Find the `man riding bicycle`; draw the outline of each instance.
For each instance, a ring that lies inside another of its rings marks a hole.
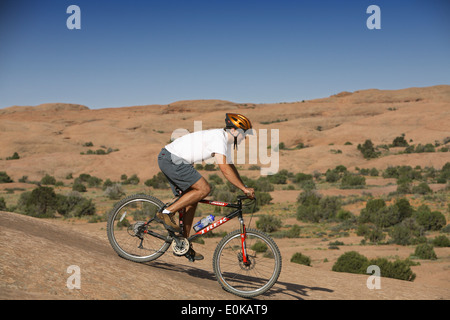
[[[252,134],[252,124],[248,118],[240,114],[226,113],[225,129],[215,129],[199,131],[182,136],[163,148],[158,157],[158,164],[161,170],[167,178],[174,194],[178,196],[181,190],[181,197],[156,215],[167,229],[174,232],[182,232],[185,238],[189,237],[190,231],[198,202],[210,194],[211,188],[206,179],[193,167],[193,163],[214,158],[225,178],[236,187],[241,190],[250,198],[254,198],[254,189],[246,187],[231,159],[231,144],[236,148],[239,143],[245,139],[246,135]],[[184,216],[184,230],[181,230],[173,218],[174,214],[184,208],[186,212]],[[205,257],[195,252],[191,246],[187,254],[195,260],[201,260]]]

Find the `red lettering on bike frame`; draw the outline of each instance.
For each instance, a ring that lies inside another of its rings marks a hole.
[[[229,218],[225,217],[224,217],[219,220],[214,222],[205,228],[197,232],[196,235],[202,235],[218,227],[224,223],[230,220]]]
[[[212,205],[220,206],[224,207],[228,205],[229,205],[229,203],[221,202],[220,201],[206,200],[205,201],[204,199],[199,201],[200,203],[204,203]]]

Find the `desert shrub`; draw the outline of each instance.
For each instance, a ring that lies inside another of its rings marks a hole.
[[[256,252],[266,252],[268,248],[266,244],[264,242],[258,241],[250,247],[250,248]]]
[[[213,164],[205,164],[204,169],[204,170],[208,171],[212,171],[216,170],[215,165]]]
[[[398,208],[399,218],[402,221],[407,218],[411,217],[414,211],[408,200],[405,198],[398,198],[395,202],[394,206],[395,205]]]
[[[321,197],[317,192],[313,191],[305,191],[301,193],[300,193],[298,197],[297,196],[297,201],[300,205],[307,206],[314,205],[318,205],[320,201]]]
[[[0,183],[12,183],[13,181],[7,174],[6,172],[2,171],[0,173]]]
[[[440,235],[433,239],[432,244],[436,247],[450,247],[450,240],[447,236],[443,235]]]
[[[158,172],[157,174],[152,177],[152,178],[145,181],[144,184],[149,187],[152,187],[156,189],[164,189],[169,188],[169,184],[167,179],[165,175],[161,172]]]
[[[368,264],[371,265],[375,265],[379,267],[381,276],[384,277],[391,278],[408,281],[412,281],[416,278],[416,274],[413,273],[410,267],[413,263],[409,259],[403,260],[397,260],[392,262],[387,260],[386,258],[379,258],[375,259],[371,259]]]
[[[405,135],[403,134],[400,136],[396,137],[393,141],[391,146],[394,147],[407,147],[409,145],[405,138],[404,139]]]
[[[0,211],[4,211],[7,210],[5,199],[2,197],[0,197]]]
[[[303,192],[298,196],[297,201],[299,205],[297,209],[297,219],[303,221],[318,222],[322,220],[334,219],[337,213],[341,208],[341,202],[339,198],[332,196],[328,196],[323,198],[316,192],[309,190]]]
[[[413,187],[412,189],[412,193],[417,194],[425,194],[432,193],[432,191],[431,189],[426,182],[423,182],[418,185]]]
[[[313,176],[309,174],[299,173],[298,173],[294,175],[293,180],[294,183],[301,183],[306,181],[313,180]]]
[[[288,177],[292,175],[286,170],[282,170],[272,175],[268,175],[267,177],[270,183],[275,184],[286,184],[287,182]]]
[[[47,187],[39,186],[30,192],[26,192],[22,193],[18,201],[17,208],[19,212],[32,216],[37,217],[53,217],[58,203],[56,194],[52,187]]]
[[[388,261],[386,258],[368,259],[364,256],[354,251],[350,251],[341,255],[333,266],[332,271],[353,273],[360,274],[366,274],[368,266],[374,265],[378,266],[380,269],[381,276],[386,277],[409,281],[413,281],[416,276],[409,267],[414,264],[409,259],[403,260],[397,260],[393,262]]]
[[[48,174],[47,174],[41,179],[40,183],[43,185],[55,185],[56,183],[56,181],[55,177],[51,176]]]
[[[15,153],[11,156],[6,158],[6,160],[16,160],[20,159],[20,157],[18,153],[17,152],[13,152]]]
[[[92,201],[92,199],[87,199],[83,197],[77,192],[71,192],[66,196],[62,195],[58,195],[58,202],[57,209],[58,213],[67,217],[79,217],[87,215],[93,215],[96,213],[96,209],[95,205]]]
[[[409,245],[413,244],[416,240],[422,233],[423,228],[417,224],[414,218],[406,218],[400,223],[395,225],[389,232],[391,238],[391,242],[396,244],[403,245]]]
[[[330,183],[337,182],[340,178],[340,177],[339,173],[333,170],[329,170],[329,168],[325,174],[326,180],[326,182],[332,182]]]
[[[340,256],[332,267],[332,271],[353,273],[362,274],[366,273],[366,271],[368,264],[368,259],[364,256],[355,251],[349,251]]]
[[[365,177],[347,173],[342,177],[341,186],[342,189],[349,188],[360,188],[366,185]]]
[[[437,211],[431,211],[427,205],[421,205],[417,210],[414,216],[418,224],[424,227],[425,230],[436,231],[442,229],[446,224],[446,218],[441,212]]]
[[[117,200],[124,196],[125,194],[121,185],[122,184],[116,183],[111,186],[106,188],[104,192],[104,193],[108,198],[113,200]]]
[[[341,221],[353,220],[354,216],[350,211],[342,209],[341,209],[337,211],[336,218]]]
[[[122,181],[122,184],[127,185],[136,185],[138,184],[140,180],[136,174],[133,174],[132,176]]]
[[[359,219],[359,223],[371,223],[375,224],[378,228],[382,228],[389,227],[401,222],[408,214],[408,210],[407,205],[403,200],[398,205],[396,204],[387,207],[385,201],[382,199],[371,199],[366,203],[366,207],[362,209],[360,215]]]
[[[376,151],[374,146],[371,140],[366,140],[363,145],[359,144],[357,148],[362,154],[364,158],[368,159],[377,158],[380,154],[380,153]]]
[[[257,206],[261,206],[269,204],[273,198],[272,197],[270,194],[271,193],[255,191],[255,194]]]
[[[302,253],[296,252],[298,253],[294,253],[290,260],[290,262],[296,263],[308,266],[312,265],[311,264],[311,259],[307,256],[302,254]]]
[[[82,183],[81,179],[77,178],[74,182],[72,188],[73,191],[80,192],[86,192],[87,190],[86,186]]]
[[[281,230],[271,233],[271,236],[275,238],[299,238],[300,235],[301,227],[297,225],[293,225],[292,227],[287,230]]]
[[[208,180],[214,182],[215,184],[220,185],[224,184],[223,180],[220,176],[216,174],[213,174],[209,176]]]
[[[371,229],[370,230],[365,236],[365,239],[372,243],[378,243],[382,242],[385,238],[386,236],[380,228],[376,227]]]
[[[362,223],[372,222],[376,219],[374,218],[377,213],[377,212],[386,207],[386,202],[382,199],[369,199],[366,204],[366,207],[362,209],[360,213],[359,222]]]
[[[94,176],[90,176],[86,181],[89,187],[99,187],[102,183],[102,179],[99,178]]]
[[[268,232],[268,233],[276,231],[280,228],[282,224],[281,219],[272,215],[262,215],[256,223],[257,228],[264,232]]]
[[[421,244],[417,245],[417,246],[414,253],[414,257],[416,257],[420,259],[434,260],[438,259],[437,258],[436,254],[432,245],[424,243],[425,244]]]

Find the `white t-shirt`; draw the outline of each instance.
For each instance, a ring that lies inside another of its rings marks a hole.
[[[187,162],[191,164],[212,158],[214,153],[225,155],[228,163],[232,163],[231,152],[231,144],[227,143],[228,139],[226,130],[221,129],[211,129],[187,134],[175,140],[171,143],[165,146],[168,151],[174,155],[183,159]]]

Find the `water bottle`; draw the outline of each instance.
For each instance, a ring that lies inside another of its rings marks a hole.
[[[213,222],[215,218],[213,215],[210,215],[202,219],[195,224],[193,228],[197,232],[205,228]]]

